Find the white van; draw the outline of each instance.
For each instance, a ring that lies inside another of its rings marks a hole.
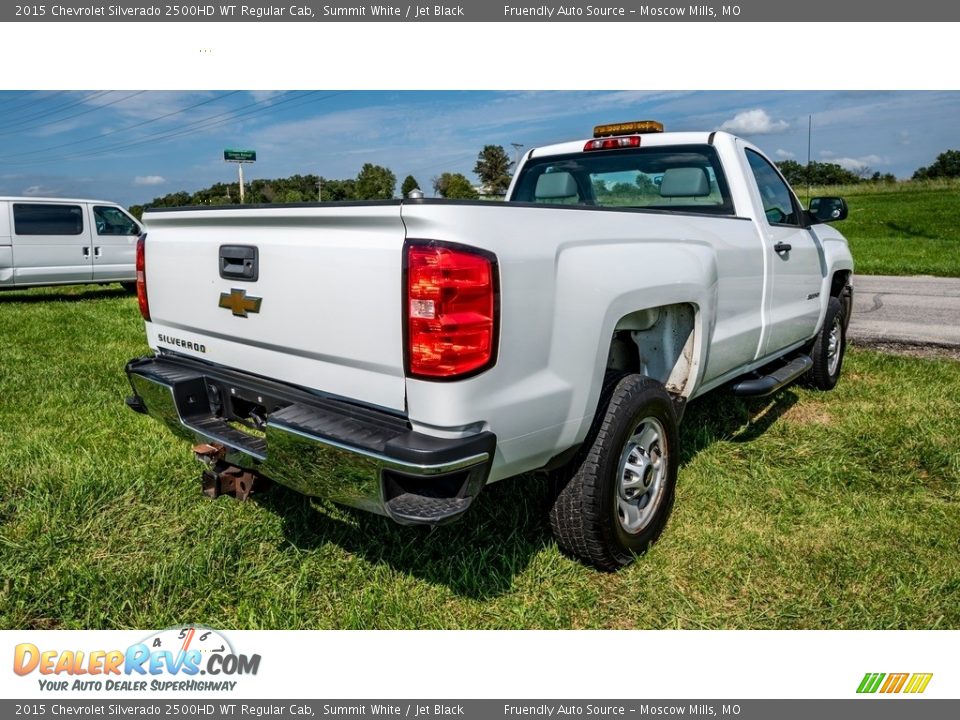
[[[143,231],[141,224],[115,203],[95,200],[25,197],[0,197],[0,289],[53,285],[118,282],[132,285],[135,281],[135,255],[137,238]]]

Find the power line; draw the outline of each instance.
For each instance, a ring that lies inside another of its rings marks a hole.
[[[21,112],[23,109],[42,104],[53,98],[67,93],[69,91],[63,90],[53,92],[38,99],[27,99],[31,96],[43,95],[43,91],[34,91],[28,92],[19,98],[0,98],[6,101],[2,109],[6,112],[8,112],[19,108]],[[17,99],[21,101],[26,100],[25,102],[16,103]],[[11,91],[10,95],[14,95]],[[6,103],[14,103],[11,105]]]
[[[0,135],[15,132],[19,132],[19,126],[24,125],[29,125],[35,121],[43,118],[58,114],[63,111],[89,101],[112,93],[114,91],[100,91],[92,93],[78,100],[66,103],[53,108],[26,116],[17,118],[14,122],[5,124],[0,127]],[[61,118],[54,122],[61,122],[67,118]],[[9,128],[14,126],[15,130],[7,130],[2,128]],[[41,127],[55,123],[47,123],[38,127]]]
[[[220,95],[168,113],[133,124],[94,135],[34,150],[17,153],[10,155],[0,156],[0,162],[5,162],[11,158],[33,155],[68,146],[75,146],[93,140],[99,140],[107,136],[141,127],[171,117],[225,98],[240,92],[241,91],[231,91]]]
[[[187,135],[223,125],[243,117],[247,117],[273,110],[279,106],[307,99],[289,107],[298,107],[315,102],[319,102],[345,93],[345,91],[334,92],[317,98],[310,98],[321,91],[309,91],[300,95],[274,102],[272,98],[258,101],[242,107],[188,123],[177,130],[172,131],[166,130],[153,133],[135,141],[121,143],[80,153],[53,158],[47,158],[21,162],[6,163],[12,166],[23,166],[97,157],[117,151]],[[269,103],[268,107],[259,107]]]
[[[258,114],[295,101],[320,92],[319,90],[312,90],[302,95],[277,102],[265,108],[256,108],[240,113],[222,113],[188,124],[189,130],[184,129],[173,131],[165,131],[151,135],[139,140],[121,145],[104,148],[81,155],[68,156],[66,159],[70,160],[82,158],[94,157],[116,150],[125,150],[129,148],[148,144],[157,140],[168,140],[219,126],[240,118]],[[317,98],[298,105],[306,105],[312,102],[318,102],[343,94],[344,90]],[[224,115],[230,115],[222,120],[211,121]],[[270,100],[264,100],[253,104],[260,105]]]
[[[302,95],[273,103],[267,108],[256,108],[238,113],[234,111],[223,113],[190,123],[175,131],[162,131],[144,137],[139,140],[93,151],[79,155],[67,156],[63,159],[76,159],[99,156],[105,153],[116,150],[125,149],[185,135],[189,135],[201,130],[219,126],[240,118],[257,114],[294,101],[303,99],[320,91],[310,91]],[[342,92],[338,92],[310,101],[315,102],[342,94]],[[269,99],[252,104],[257,106],[270,102]],[[215,122],[210,122],[225,115],[229,116]]]

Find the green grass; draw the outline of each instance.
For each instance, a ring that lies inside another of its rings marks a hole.
[[[186,446],[155,422],[125,409],[124,362],[146,351],[135,300],[118,289],[79,289],[0,293],[0,628],[153,628],[192,622],[232,628],[960,628],[960,453],[957,448],[960,363],[901,358],[864,351],[849,352],[840,387],[827,395],[792,387],[769,399],[746,402],[719,393],[691,404],[682,427],[682,460],[675,513],[659,544],[627,570],[614,575],[597,572],[559,553],[544,520],[548,495],[544,483],[529,476],[488,487],[463,522],[435,530],[398,527],[379,517],[346,510],[278,488],[246,503],[205,499],[199,491],[199,469]]]
[[[811,195],[840,195],[846,198],[849,206],[849,217],[835,226],[849,239],[857,274],[890,275],[930,275],[960,277],[960,181],[943,180],[939,181],[904,182],[892,185],[867,183],[862,185],[812,189]],[[798,188],[802,198],[806,198],[806,188]]]

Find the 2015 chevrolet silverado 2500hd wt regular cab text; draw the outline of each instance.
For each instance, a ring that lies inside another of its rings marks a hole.
[[[560,546],[603,569],[625,565],[661,533],[672,506],[679,458],[677,425],[686,401],[723,385],[740,394],[765,394],[801,376],[820,389],[831,389],[839,378],[850,309],[852,260],[844,237],[824,222],[845,218],[846,206],[840,198],[815,198],[806,211],[776,169],[755,146],[726,133],[657,133],[649,122],[598,128],[597,138],[531,150],[517,169],[506,202],[465,202],[421,199],[345,204],[149,211],[138,254],[139,299],[153,356],[130,361],[131,407],[163,420],[175,433],[206,444],[196,451],[212,466],[208,481],[265,476],[305,493],[386,514],[402,523],[441,523],[462,515],[485,484],[533,470],[555,470],[561,485],[549,516]]]

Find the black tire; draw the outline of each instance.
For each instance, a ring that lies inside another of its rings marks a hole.
[[[586,449],[568,466],[567,479],[558,493],[549,514],[552,529],[560,548],[603,570],[614,571],[628,564],[658,539],[666,524],[673,506],[679,455],[677,421],[672,400],[660,383],[645,376],[630,374],[618,379],[606,403],[601,402],[592,434],[588,437]],[[648,448],[642,448],[654,434],[658,439]],[[628,481],[638,487],[623,489]],[[643,467],[641,474],[628,469]]]
[[[136,282],[120,282],[122,288],[128,293],[136,295],[137,291],[137,287]]]
[[[813,366],[804,378],[805,383],[811,387],[824,391],[832,390],[839,380],[846,343],[846,321],[843,304],[838,297],[830,297],[823,324],[813,344],[811,351]],[[832,336],[836,339],[836,347],[832,343]]]

